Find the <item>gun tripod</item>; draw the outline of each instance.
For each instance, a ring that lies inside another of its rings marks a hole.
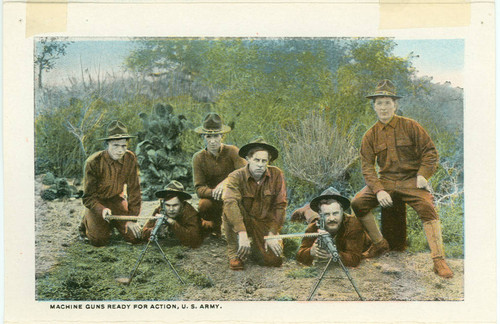
[[[334,262],[338,262],[347,277],[351,283],[353,287],[360,299],[362,301],[366,300],[362,297],[349,272],[341,260],[336,247],[330,235],[322,235],[319,237],[321,246],[322,244],[331,255],[327,264],[319,277],[314,285],[310,294],[307,300],[309,301],[312,299],[325,275],[332,261]]]
[[[154,242],[158,248],[164,259],[181,283],[186,284],[179,275],[174,267],[168,259],[158,242],[158,238],[157,233],[164,221],[165,217],[158,218],[149,238],[148,242],[143,250],[142,250],[140,255],[129,278],[118,278],[117,280],[122,283],[129,285],[133,279],[139,266],[143,259],[151,243]]]

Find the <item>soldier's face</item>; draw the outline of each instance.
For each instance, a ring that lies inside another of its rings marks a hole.
[[[374,101],[374,110],[376,111],[378,118],[381,122],[385,124],[389,122],[393,117],[397,109],[397,104],[395,100],[393,98],[389,97],[377,97]]]
[[[117,160],[121,159],[126,152],[128,143],[127,139],[121,139],[117,140],[112,140],[108,141],[108,148],[107,150],[109,155],[113,160]]]
[[[320,216],[325,218],[325,229],[332,234],[336,233],[339,229],[343,219],[343,210],[338,202],[334,202],[330,204],[322,204],[320,207]]]
[[[218,152],[221,146],[222,138],[222,134],[207,134],[203,135],[207,149],[209,152],[214,153],[219,153]]]
[[[256,151],[251,157],[247,157],[248,164],[249,170],[252,176],[257,179],[260,179],[264,173],[266,171],[269,160],[269,153],[266,151]]]
[[[182,205],[180,199],[177,197],[173,197],[165,202],[166,213],[168,217],[173,218],[177,217],[180,213],[181,207]]]

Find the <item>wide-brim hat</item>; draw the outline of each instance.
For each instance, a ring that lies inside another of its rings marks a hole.
[[[402,98],[402,97],[397,95],[396,93],[396,89],[394,85],[391,80],[385,79],[378,83],[374,92],[365,98],[372,99],[379,97],[389,97],[397,99]]]
[[[108,124],[106,133],[106,137],[104,138],[98,139],[101,140],[116,140],[133,138],[137,136],[135,136],[128,134],[128,131],[126,126],[122,122],[118,120],[113,120],[115,121],[112,121]]]
[[[199,134],[223,134],[227,133],[231,131],[231,127],[224,125],[221,117],[216,113],[211,112],[207,114],[203,122],[202,126],[196,128],[194,131]]]
[[[331,187],[330,187],[323,191],[320,196],[314,198],[310,203],[310,208],[314,211],[318,213],[319,213],[320,203],[322,200],[329,199],[333,199],[339,202],[342,207],[344,211],[348,210],[350,206],[350,200],[347,198],[341,195],[335,188]]]
[[[183,200],[187,200],[192,198],[192,196],[188,193],[184,191],[184,189],[183,185],[179,181],[173,180],[165,187],[165,189],[155,192],[155,196],[158,198],[165,198],[173,195],[179,197],[179,199]]]
[[[238,153],[240,157],[245,158],[248,154],[248,152],[254,148],[259,147],[260,147],[269,152],[270,157],[269,158],[269,162],[271,162],[277,159],[279,154],[277,149],[273,146],[267,143],[261,138],[258,138],[247,144],[241,147]]]

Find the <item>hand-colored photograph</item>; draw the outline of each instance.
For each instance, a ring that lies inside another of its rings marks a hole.
[[[328,38],[108,38],[34,37],[34,57],[35,300],[42,301],[464,301],[464,287],[464,47],[464,39]]]

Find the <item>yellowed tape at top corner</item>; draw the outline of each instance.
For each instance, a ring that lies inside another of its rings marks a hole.
[[[47,33],[60,32],[65,32],[67,29],[67,0],[50,0],[50,2],[36,1],[28,1],[26,5],[26,37]]]
[[[380,17],[379,29],[429,28],[450,27],[462,27],[469,26],[471,21],[471,14],[470,3],[463,0],[380,0],[380,7],[379,11]]]

